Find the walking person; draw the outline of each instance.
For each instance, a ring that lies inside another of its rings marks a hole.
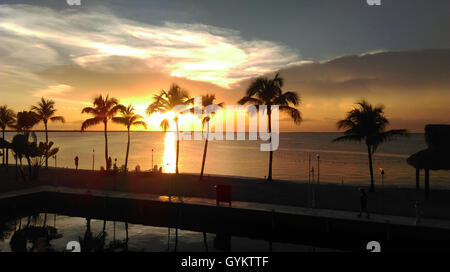
[[[370,216],[370,215],[367,208],[367,196],[366,191],[362,188],[360,188],[360,214],[359,212],[358,217],[361,217],[362,215],[362,213],[366,213],[369,220]]]
[[[76,171],[78,171],[79,159],[77,155],[74,160],[76,169]]]

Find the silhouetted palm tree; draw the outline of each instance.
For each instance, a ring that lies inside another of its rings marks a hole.
[[[31,109],[33,111],[37,114],[40,121],[44,123],[45,132],[46,140],[46,144],[48,144],[48,121],[54,122],[58,121],[64,123],[65,123],[65,120],[63,116],[55,116],[56,111],[58,111],[54,108],[55,102],[52,100],[47,100],[41,97],[41,101],[36,105],[38,106],[32,106]],[[46,158],[45,165],[46,168],[48,168],[48,158]]]
[[[122,116],[118,117],[113,117],[112,120],[113,122],[121,124],[125,126],[126,126],[128,134],[128,138],[126,154],[125,163],[125,174],[127,171],[127,167],[128,159],[130,144],[130,128],[133,126],[142,126],[146,129],[147,129],[147,125],[144,121],[140,120],[144,118],[140,115],[134,113],[134,109],[131,104],[126,108],[121,110],[121,112]]]
[[[92,232],[90,222],[91,224],[91,220],[90,218],[86,218],[86,230],[84,236],[85,237],[78,237],[78,240],[80,244],[82,253],[83,252],[103,252],[105,248],[106,232],[104,231],[100,232],[94,237]]]
[[[32,128],[37,124],[40,122],[39,117],[35,112],[31,111],[20,111],[22,112],[18,112],[16,118],[16,122],[13,126],[18,132],[27,133],[29,133]]]
[[[300,124],[302,120],[301,113],[298,109],[290,106],[290,104],[296,106],[300,104],[300,98],[296,92],[283,92],[284,80],[277,73],[273,79],[270,79],[266,77],[259,77],[252,82],[246,92],[246,95],[237,102],[241,105],[251,104],[257,107],[263,105],[267,106],[268,124],[268,129],[270,134],[272,133],[271,118],[272,109],[271,106],[279,106],[279,110],[288,114],[296,124]],[[272,171],[273,151],[270,151],[269,160],[269,171],[267,180],[272,182]]]
[[[16,115],[12,109],[8,108],[8,106],[4,105],[5,106],[0,106],[0,126],[2,130],[2,138],[4,143],[5,141],[5,131],[7,127],[13,127],[15,123],[16,119]],[[8,148],[4,147],[6,148],[3,148],[3,159],[2,164],[6,164],[7,165],[9,164],[7,159],[8,157]]]
[[[33,142],[37,142],[37,138],[35,133],[31,130],[39,121],[38,115],[32,111],[22,111],[17,113],[16,119],[16,123],[12,127],[22,134],[15,135],[11,143],[11,146],[16,158],[16,169],[17,167],[17,159],[21,160],[20,161],[20,168],[22,176],[25,181],[25,178],[22,166],[22,158],[26,156],[29,166],[29,173],[31,178],[31,164],[30,157],[26,154],[30,154],[31,144],[29,141],[29,137],[32,136]]]
[[[204,117],[202,120],[202,129],[206,124],[207,128],[206,129],[207,131],[204,148],[202,163],[201,171],[199,179],[202,180],[203,177],[206,158],[208,144],[208,140],[210,127],[210,121],[213,116],[215,112],[214,111],[218,108],[222,108],[224,103],[222,102],[214,105],[214,101],[216,98],[214,94],[208,94],[206,95],[202,95],[202,104],[201,106]]]
[[[82,113],[86,113],[94,115],[94,117],[86,120],[82,123],[81,131],[84,132],[86,128],[102,123],[104,124],[105,150],[105,155],[106,167],[108,171],[111,166],[108,162],[108,146],[107,125],[108,121],[113,117],[121,110],[125,110],[124,106],[119,104],[119,101],[115,98],[109,97],[109,94],[105,97],[99,95],[94,99],[93,104],[94,107],[85,107],[82,111]]]
[[[174,83],[167,92],[163,90],[159,94],[154,96],[154,102],[148,106],[147,110],[147,114],[150,115],[154,113],[166,113],[171,111],[175,113],[175,117],[172,119],[175,121],[177,134],[176,137],[177,141],[176,154],[176,173],[179,173],[178,167],[179,155],[179,129],[178,120],[179,114],[183,113],[178,107],[188,105],[192,103],[192,99],[189,98],[187,91],[184,90]],[[168,119],[164,119],[161,123],[161,127],[166,128],[165,131],[169,126]]]
[[[374,183],[372,157],[373,153],[375,152],[378,146],[384,142],[391,140],[397,136],[405,136],[409,135],[408,131],[404,129],[384,131],[389,123],[389,122],[384,113],[384,105],[376,106],[375,107],[365,100],[357,102],[355,107],[347,113],[346,118],[337,122],[338,129],[344,129],[344,135],[333,140],[333,142],[344,141],[350,141],[359,142],[364,141],[367,147],[369,162],[369,166],[371,182],[371,191],[375,191]]]

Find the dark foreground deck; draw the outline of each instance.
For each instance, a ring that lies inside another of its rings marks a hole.
[[[425,219],[418,225],[414,225],[414,218],[372,214],[370,219],[358,218],[354,212],[303,208],[297,207],[244,202],[233,202],[232,207],[224,206],[217,206],[214,199],[183,197],[184,198],[162,196],[143,194],[133,194],[110,191],[104,191],[46,186],[0,194],[0,220],[7,220],[38,213],[54,213],[64,215],[112,221],[121,221],[137,224],[184,229],[194,231],[246,237],[265,240],[272,242],[279,242],[308,245],[319,247],[356,251],[366,251],[366,246],[369,241],[379,241],[383,251],[410,250],[447,250],[447,244],[450,240],[450,221]]]

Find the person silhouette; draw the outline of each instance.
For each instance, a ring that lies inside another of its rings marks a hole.
[[[76,156],[74,160],[75,162],[76,172],[78,170],[79,160],[78,156]]]
[[[360,214],[359,212],[358,217],[362,217],[361,216],[364,211],[367,215],[368,220],[370,217],[370,215],[367,208],[367,195],[364,189],[363,188],[359,188],[360,194]]]

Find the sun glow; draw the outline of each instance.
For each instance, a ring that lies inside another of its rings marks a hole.
[[[164,173],[175,173],[176,171],[176,146],[175,148],[176,141],[175,132],[168,132],[166,133],[165,134],[164,144],[163,169]]]

